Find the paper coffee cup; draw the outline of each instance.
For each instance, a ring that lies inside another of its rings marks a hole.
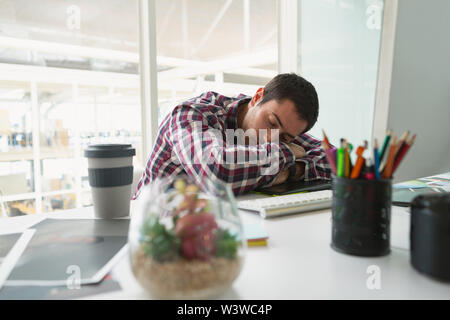
[[[88,169],[89,183],[91,187],[95,216],[99,218],[115,218],[129,215],[131,187],[133,178],[133,169],[132,160],[136,150],[129,144],[99,144],[88,146],[84,153],[88,160]]]

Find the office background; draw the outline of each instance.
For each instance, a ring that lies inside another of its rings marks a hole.
[[[242,93],[251,95],[279,72],[298,72],[316,85],[320,101],[319,121],[311,133],[319,138],[324,127],[335,144],[343,135],[355,144],[378,137],[389,127],[399,134],[408,128],[418,134],[416,144],[396,175],[396,181],[450,171],[450,149],[447,123],[450,118],[450,39],[450,3],[446,0],[421,1],[417,0],[173,0],[77,0],[73,1],[43,0],[38,3],[25,0],[1,0],[0,5],[0,176],[0,213],[14,215],[38,213],[91,205],[86,162],[81,152],[88,144],[105,142],[130,143],[137,149],[135,167],[144,166],[158,122],[178,102],[211,89],[227,95]]]

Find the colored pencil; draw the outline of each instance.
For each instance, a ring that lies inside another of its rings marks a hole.
[[[330,151],[332,158],[333,159],[335,164],[336,164],[337,152],[337,148],[335,147],[333,147]]]
[[[398,142],[398,145],[397,152],[394,156],[394,162],[397,157],[406,144],[406,140],[407,140],[409,134],[409,130],[408,130],[403,133]]]
[[[350,175],[350,164],[349,147],[347,142],[344,138],[344,148],[345,166],[345,174],[344,174],[347,179]]]
[[[385,167],[382,174],[382,177],[387,179],[390,178],[391,178],[392,174],[393,165],[394,161],[394,157],[397,151],[398,145],[396,136],[395,135],[392,139],[392,140],[388,156]]]
[[[381,149],[380,152],[379,159],[380,157],[380,163],[383,162],[383,159],[389,144],[391,138],[392,132],[391,130],[388,130]]]
[[[344,177],[345,175],[345,157],[343,145],[343,139],[341,139],[341,146],[337,151],[337,173],[338,177]]]
[[[380,174],[379,170],[380,160],[378,150],[378,143],[377,139],[375,139],[374,146],[374,169],[375,177],[378,181],[380,178]]]
[[[349,166],[350,174],[353,169],[353,166],[351,158],[351,153],[353,149],[353,145],[350,143],[348,143],[348,149],[349,155],[348,159],[349,163]]]
[[[324,140],[323,138],[323,142],[324,142],[328,149],[331,149],[331,147],[328,139],[326,135],[324,130],[322,129]]]
[[[329,149],[325,143],[326,142],[322,142],[322,147],[324,150],[326,154],[328,161],[330,164],[333,174],[335,175],[337,174],[336,165],[336,161],[333,155],[332,150]],[[334,147],[333,149],[335,149]]]
[[[364,146],[359,146],[356,151],[357,157],[357,159],[350,176],[351,179],[357,179],[359,176],[361,172],[362,167],[365,161],[363,154],[364,151],[367,147],[367,141],[364,141]]]
[[[332,159],[334,160],[334,165],[335,163],[337,168],[337,160],[336,162],[337,154],[337,149],[338,148],[334,147],[330,150],[331,158]]]
[[[373,157],[364,158],[364,151],[368,148],[368,144],[367,140],[355,150],[356,158],[354,165],[352,165],[351,154],[353,147],[346,139],[340,138],[340,147],[336,148],[329,144],[328,138],[323,130],[324,139],[321,144],[329,162],[334,175],[347,178],[356,179],[376,180],[385,179],[391,179],[393,175],[413,144],[416,138],[416,134],[409,136],[410,130],[405,131],[399,138],[389,129],[383,143],[384,158],[379,148],[378,139],[374,139],[373,149]]]
[[[414,134],[404,146],[400,152],[399,153],[394,162],[393,170],[393,174],[394,173],[404,157],[414,142],[416,137],[416,134]]]
[[[375,176],[374,172],[373,171],[373,166],[370,159],[366,159],[366,163],[364,176],[366,180],[374,180]]]
[[[381,176],[386,167],[386,164],[388,160],[389,150],[390,152],[390,147],[392,144],[392,131],[387,132],[390,134],[388,141],[388,143],[384,151],[384,155],[382,159],[380,151],[380,160],[379,171]],[[386,137],[385,140],[386,142]]]

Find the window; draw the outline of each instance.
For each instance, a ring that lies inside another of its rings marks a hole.
[[[318,92],[320,109],[318,122],[310,132],[317,137],[322,137],[321,129],[324,128],[329,137],[333,138],[333,143],[338,143],[341,137],[345,138],[355,145],[361,144],[364,139],[371,141],[380,45],[383,5],[383,1],[377,0],[302,0],[298,9],[299,40],[298,72],[314,84]]]
[[[138,0],[72,0],[44,0],[36,2],[18,0],[0,2],[0,198],[0,213],[11,215],[38,213],[92,205],[87,175],[87,163],[82,150],[91,143],[131,143],[136,149],[135,166],[144,166],[148,154],[143,154],[142,141],[139,65],[139,11]],[[179,102],[209,90],[232,96],[242,93],[252,95],[276,75],[278,62],[277,37],[277,0],[156,0],[157,59],[159,120]]]
[[[32,111],[30,97],[30,84],[26,82],[14,81],[4,81],[0,80],[0,190],[0,195],[4,203],[0,209],[5,210],[8,208],[12,216],[19,215],[25,207],[27,213],[33,213],[36,211],[34,194],[35,186],[35,176],[33,175],[34,161],[34,156],[32,124]]]
[[[86,1],[43,0],[38,2],[19,0],[0,2],[0,201],[0,213],[12,216],[88,206],[92,203],[87,176],[87,164],[82,151],[90,143],[132,143],[137,152],[134,163],[140,165],[142,154],[139,75],[138,36],[138,0],[121,0],[112,2],[108,0]]]
[[[159,120],[179,102],[211,90],[226,95],[233,96],[241,93],[249,95],[253,95],[259,87],[263,86],[277,74],[277,0],[224,0],[220,1],[200,0],[156,0],[156,22],[158,78]]]

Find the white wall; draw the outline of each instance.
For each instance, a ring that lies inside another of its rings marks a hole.
[[[416,0],[398,0],[396,31],[389,102],[389,111],[387,127],[393,129],[398,136],[408,129],[417,134],[416,142],[394,175],[395,182],[450,171],[450,0],[434,0],[430,1]]]

